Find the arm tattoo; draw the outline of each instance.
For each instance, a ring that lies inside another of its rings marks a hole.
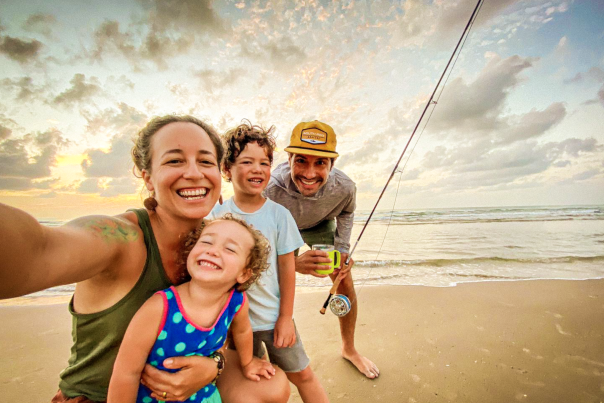
[[[114,242],[125,243],[137,240],[139,235],[138,232],[125,223],[119,220],[106,217],[100,217],[96,218],[87,218],[84,220],[77,220],[71,224],[90,230],[102,239],[109,243]]]

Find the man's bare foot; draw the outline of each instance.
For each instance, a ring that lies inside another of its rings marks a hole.
[[[375,364],[367,358],[362,355],[355,350],[354,353],[350,354],[343,352],[342,356],[349,361],[362,373],[368,378],[371,379],[377,378],[379,375],[379,370]]]

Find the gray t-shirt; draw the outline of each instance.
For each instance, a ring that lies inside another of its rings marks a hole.
[[[314,196],[306,197],[299,192],[291,178],[291,169],[287,161],[276,167],[272,172],[270,181],[264,192],[265,196],[288,209],[294,218],[300,230],[311,228],[326,220],[336,219],[335,248],[343,253],[348,253],[350,248],[350,240],[356,204],[356,187],[354,182],[343,172],[336,168],[332,169],[325,184]]]

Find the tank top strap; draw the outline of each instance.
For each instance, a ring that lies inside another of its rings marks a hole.
[[[245,293],[234,289],[227,307],[222,314],[219,320],[223,321],[227,328],[228,328],[233,320],[240,310],[245,301],[247,297]]]
[[[162,280],[169,285],[173,283],[171,281],[168,277],[165,272],[161,258],[158,245],[155,237],[153,231],[148,213],[146,209],[130,209],[127,211],[133,211],[136,215],[138,220],[139,226],[142,230],[147,251],[147,260],[146,265],[157,271]]]

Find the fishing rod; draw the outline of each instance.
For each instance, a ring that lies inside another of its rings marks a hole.
[[[436,104],[434,97],[456,54],[461,51],[465,42],[464,38],[466,38],[476,18],[484,0],[478,0],[474,9],[451,56],[421,114],[421,115],[414,128],[411,135],[404,148],[391,173],[362,229],[344,264],[348,266],[352,256],[361,238],[395,173],[402,160],[426,113],[431,104]],[[351,303],[347,299],[339,300],[332,311],[338,316],[343,316],[347,314],[351,307]],[[339,274],[335,280],[328,296],[320,311],[321,315],[325,313],[326,309],[337,290],[339,284],[342,279]]]

